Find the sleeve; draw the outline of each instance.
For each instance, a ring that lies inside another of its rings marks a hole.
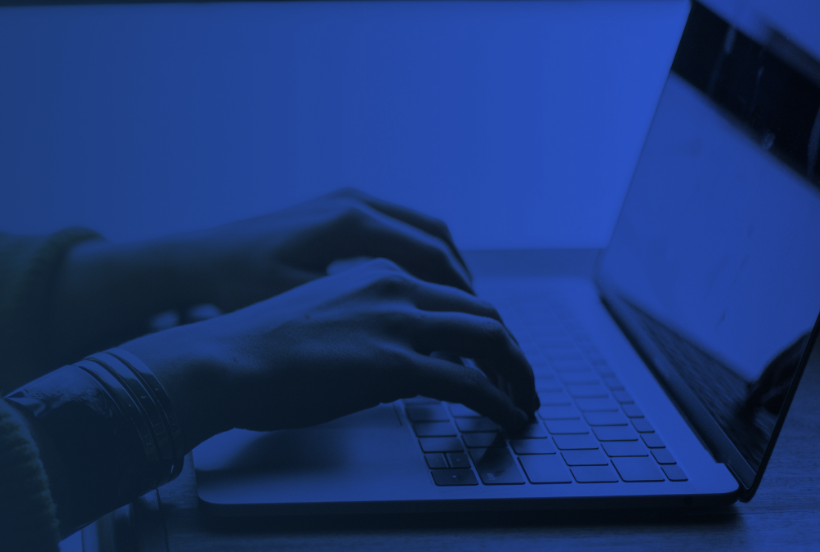
[[[11,408],[4,400],[0,398],[0,548],[9,552],[58,552],[59,530],[54,505],[51,498],[47,479],[35,445],[25,430],[12,415]]]
[[[65,255],[75,244],[101,237],[93,231],[76,228],[45,236],[26,237],[0,233],[0,396],[58,366],[49,366],[47,312],[53,283]],[[0,398],[0,548],[5,551],[54,552],[59,549],[59,524],[46,475],[36,446],[27,430],[13,414],[12,407]]]
[[[71,228],[46,236],[22,236],[0,233],[0,354],[0,395],[4,394],[58,366],[50,365],[51,354],[49,350],[48,307],[55,277],[66,254],[74,245],[92,239],[100,239],[99,234],[87,229]]]

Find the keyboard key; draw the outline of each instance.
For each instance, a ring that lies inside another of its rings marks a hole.
[[[597,354],[598,352],[597,348],[590,342],[586,340],[580,340],[576,338],[577,344],[580,350],[586,354],[593,353]]]
[[[638,441],[638,434],[631,428],[627,426],[597,426],[592,429],[599,441]]]
[[[528,357],[528,361],[529,361],[533,369],[535,374],[543,373],[547,373],[550,371],[550,367],[547,361],[539,355],[535,356]]]
[[[572,480],[569,472],[563,461],[555,455],[534,455],[532,456],[521,456],[519,460],[529,481],[534,484],[552,484],[571,483]]]
[[[644,416],[640,408],[633,404],[622,404],[621,407],[626,415],[630,418],[639,418]]]
[[[661,466],[666,475],[670,481],[687,481],[688,479],[678,465],[665,465]]]
[[[545,424],[549,432],[554,435],[577,434],[585,434],[589,433],[589,426],[584,422],[580,420],[545,420]]]
[[[661,448],[657,449],[651,449],[652,454],[656,460],[660,464],[676,464],[676,461],[672,454],[665,448]]]
[[[464,469],[444,469],[440,470],[435,470],[431,472],[436,485],[441,486],[465,486],[467,485],[474,486],[479,484],[472,470]]]
[[[439,400],[421,396],[416,396],[416,397],[405,399],[403,401],[405,405],[419,405],[436,404],[440,404]]]
[[[412,422],[442,422],[449,421],[450,419],[444,407],[439,404],[428,404],[430,405],[407,406],[405,411],[409,420]]]
[[[532,323],[528,325],[536,343],[539,338],[560,337],[566,336],[566,331],[558,321],[551,323],[549,322],[543,321],[539,323]]]
[[[622,404],[629,403],[634,403],[634,401],[629,393],[624,390],[614,391],[612,394],[616,401]]]
[[[574,372],[569,372],[567,373],[561,373],[560,378],[563,383],[569,385],[586,385],[599,384],[599,379],[595,374],[588,372],[582,372],[578,373]]]
[[[553,370],[559,373],[593,373],[592,369],[585,360],[561,359],[549,359]]]
[[[546,350],[555,350],[568,349],[573,352],[576,350],[576,346],[573,340],[568,337],[548,337],[540,336],[535,338],[534,337],[534,342],[540,347]]]
[[[635,441],[616,441],[614,442],[606,442],[602,443],[602,447],[609,457],[627,457],[648,456],[649,452],[643,445]]]
[[[646,433],[641,435],[641,437],[648,448],[664,448],[665,446],[663,442],[657,434],[653,433]]]
[[[618,411],[618,405],[611,398],[584,398],[580,399],[576,399],[575,402],[578,408],[582,411]]]
[[[553,437],[553,439],[557,447],[561,450],[590,450],[599,448],[599,444],[592,435],[586,434],[588,435],[557,435]]]
[[[623,385],[617,377],[604,377],[603,382],[606,387],[612,391],[616,391],[624,389]]]
[[[519,318],[528,326],[543,323],[555,323],[555,318],[551,313],[543,311],[518,311]]]
[[[423,422],[413,424],[414,431],[417,437],[443,437],[456,436],[457,433],[450,422]]]
[[[443,454],[439,453],[432,453],[430,454],[425,454],[425,459],[427,464],[430,469],[440,469],[449,468],[445,458]]]
[[[510,437],[521,439],[540,439],[547,438],[548,434],[542,425],[535,420],[525,427],[525,429],[512,435]]]
[[[497,431],[500,429],[498,425],[490,419],[481,417],[472,417],[468,418],[456,418],[456,425],[461,432],[469,433],[474,432],[492,432]]]
[[[481,415],[461,404],[452,403],[448,405],[451,413],[454,417],[478,417]]]
[[[514,452],[520,455],[547,454],[555,454],[557,451],[555,447],[549,439],[511,439],[510,443]]]
[[[609,465],[609,461],[607,457],[602,454],[599,450],[574,450],[572,451],[564,451],[561,453],[567,465],[572,466],[603,465]]]
[[[615,377],[616,375],[609,366],[604,363],[598,363],[591,361],[593,365],[596,372],[602,377]]]
[[[422,451],[426,453],[439,452],[461,452],[464,450],[460,440],[454,437],[438,438],[422,438],[418,440]]]
[[[468,456],[464,453],[447,453],[446,457],[449,464],[451,468],[460,469],[470,468],[470,462]]]
[[[539,416],[543,419],[548,420],[580,419],[580,413],[573,407],[569,405],[564,406],[542,406],[538,411]]]
[[[619,481],[618,476],[614,470],[609,466],[581,466],[569,468],[578,483],[616,483]]]
[[[547,392],[539,393],[539,398],[543,407],[544,406],[571,405],[570,398],[562,391],[557,392]]]
[[[503,436],[497,432],[486,432],[484,433],[466,433],[462,435],[464,442],[468,448],[504,447],[506,446]]]
[[[553,379],[551,380],[536,380],[536,390],[539,394],[553,392],[560,392],[564,389],[558,381]]]
[[[650,458],[644,457],[638,457],[634,458],[614,458],[612,461],[621,478],[626,482],[660,482],[664,481],[664,477],[658,469],[656,464]]]
[[[606,388],[599,384],[593,385],[567,385],[567,391],[570,396],[577,399],[592,398],[604,398],[609,397],[609,393]]]
[[[506,448],[487,448],[485,449],[474,449],[470,451],[470,455],[474,463],[480,479],[486,485],[499,485],[524,484],[524,481],[516,465],[512,456]]]
[[[577,362],[575,363],[586,365],[586,361],[584,356],[580,351],[574,350],[566,350],[562,349],[548,350],[542,349],[542,352],[546,358],[552,362],[553,366],[556,366],[554,361]]]
[[[650,423],[644,418],[632,418],[632,424],[636,430],[640,433],[650,433],[654,432],[654,429]]]
[[[628,425],[628,419],[622,414],[618,412],[588,412],[584,413],[585,420],[592,426],[624,426]]]

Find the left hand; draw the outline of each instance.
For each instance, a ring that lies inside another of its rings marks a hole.
[[[390,259],[411,274],[427,282],[449,285],[472,293],[471,276],[444,222],[404,207],[389,203],[353,189],[344,189],[281,211],[203,231],[168,237],[167,242],[175,252],[173,256],[184,275],[182,283],[198,291],[197,303],[211,303],[228,312],[250,305],[326,275],[328,266],[337,260],[361,257]]]
[[[99,241],[82,243],[70,252],[56,284],[51,322],[56,364],[73,361],[95,351],[114,346],[145,333],[150,316],[169,310],[184,311],[195,305],[212,304],[227,313],[269,298],[325,275],[332,261],[360,257],[387,258],[421,280],[450,286],[472,293],[471,277],[446,225],[442,221],[348,188],[277,212],[211,229],[127,244],[112,244]]]

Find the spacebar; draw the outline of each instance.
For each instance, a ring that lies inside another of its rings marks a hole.
[[[509,451],[505,448],[482,448],[478,449],[472,449],[470,453],[481,481],[486,485],[497,485],[524,484],[524,481]]]

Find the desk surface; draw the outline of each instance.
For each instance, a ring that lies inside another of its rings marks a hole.
[[[444,550],[507,549],[519,552],[529,550],[619,550],[656,547],[665,550],[738,550],[769,549],[776,545],[820,550],[820,404],[820,358],[816,347],[756,497],[749,503],[708,511],[613,511],[501,513],[358,517],[336,517],[320,516],[277,519],[219,519],[203,516],[198,507],[193,468],[189,457],[179,479],[98,521],[83,531],[84,551],[154,552],[292,550]],[[494,255],[468,256],[479,275],[492,270]],[[570,253],[571,262],[582,272],[590,268],[591,253]],[[549,272],[568,265],[543,257],[536,272]]]

